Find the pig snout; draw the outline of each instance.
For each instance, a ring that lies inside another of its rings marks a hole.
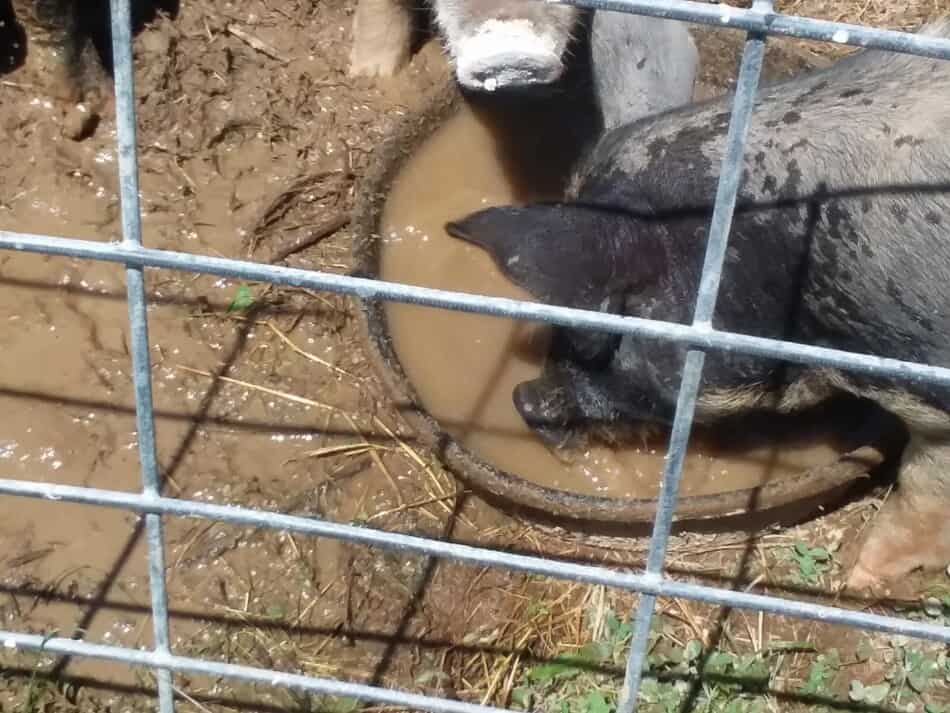
[[[540,28],[530,21],[522,19],[506,20],[491,19],[476,27],[473,33],[461,39],[452,49],[457,79],[462,86],[470,90],[491,92],[501,89],[517,89],[552,83],[560,78],[564,70],[562,59],[565,41],[557,38],[551,28]]]
[[[552,447],[559,448],[571,445],[576,435],[572,426],[573,409],[570,397],[564,388],[554,386],[544,377],[520,383],[513,390],[513,402],[517,411],[527,425],[545,442]]]

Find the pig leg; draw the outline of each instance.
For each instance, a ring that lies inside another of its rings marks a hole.
[[[410,58],[413,29],[413,17],[411,7],[406,0],[359,0],[353,20],[353,43],[350,55],[349,75],[354,76],[371,76],[390,77],[407,64]]]
[[[36,77],[36,81],[61,107],[64,113],[62,132],[71,139],[79,140],[93,133],[103,113],[111,107],[112,85],[111,78],[103,65],[90,34],[90,29],[95,23],[99,10],[80,6],[72,0],[15,0],[14,9],[28,36],[26,60],[29,72]]]
[[[102,63],[91,39],[80,37],[73,51],[74,60],[72,74],[81,101],[86,105],[85,113],[96,117],[112,113],[114,109],[114,84],[113,79]]]
[[[602,112],[605,130],[609,130],[646,116],[657,114],[691,102],[699,60],[698,52],[685,23],[615,12],[599,11],[594,14],[591,33],[591,54],[594,85]]]
[[[47,93],[58,101],[75,103],[81,100],[81,92],[75,76],[81,55],[81,48],[78,42],[78,28],[75,13],[60,0],[14,0],[13,5],[15,15],[27,34],[27,47],[26,62],[31,71],[42,83]]]
[[[899,473],[897,488],[878,513],[862,546],[847,584],[850,589],[864,589],[891,581],[918,568],[937,569],[945,567],[950,560],[950,438],[913,433],[904,453]]]

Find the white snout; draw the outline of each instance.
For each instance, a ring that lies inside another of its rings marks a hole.
[[[454,49],[456,74],[459,83],[468,89],[491,92],[497,89],[552,83],[560,77],[563,71],[561,52],[554,37],[539,32],[529,20],[489,20],[480,25],[473,34],[461,40]]]

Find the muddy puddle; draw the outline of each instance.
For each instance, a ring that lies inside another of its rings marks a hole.
[[[519,382],[539,376],[548,331],[539,324],[390,303],[386,308],[395,349],[410,380],[426,408],[460,442],[497,467],[543,485],[586,494],[644,498],[656,495],[664,461],[665,439],[616,447],[598,446],[556,457],[527,427],[513,406],[511,391]],[[395,182],[382,219],[381,277],[429,287],[518,299],[534,299],[505,279],[485,252],[448,236],[443,229],[444,223],[486,206],[557,198],[552,181],[544,191],[533,190],[513,172],[511,162],[498,159],[502,145],[487,118],[465,107],[447,121],[409,162]],[[803,470],[835,461],[841,446],[831,434],[812,431],[780,446],[764,439],[729,449],[696,435],[683,472],[683,494],[699,495],[748,488],[800,474]],[[561,156],[548,156],[556,167],[566,164]]]
[[[122,269],[117,266],[22,254],[0,255],[0,414],[0,477],[132,491],[141,489]],[[83,633],[88,640],[134,647],[151,644],[146,553],[138,516],[123,511],[24,498],[0,497],[0,590],[9,594],[14,612],[28,617],[33,631],[71,636]],[[207,485],[216,490],[227,466],[214,464],[216,439],[187,439],[207,388],[175,368],[174,364],[206,366],[217,358],[214,349],[184,333],[182,307],[170,304],[153,306],[149,314],[153,348],[159,454],[164,473],[181,486],[191,479],[176,472],[180,463],[194,464]],[[1,227],[98,239],[99,232],[84,221],[99,208],[94,201],[83,201],[68,193],[21,203],[3,222]],[[127,667],[91,660],[77,660],[68,665],[68,673],[131,685],[139,680]],[[257,441],[257,457],[279,462],[287,450],[262,435],[243,438],[247,445]],[[172,603],[181,602],[179,588],[171,586]],[[171,527],[169,542],[181,535],[182,527]],[[175,634],[182,637],[195,628],[179,626]],[[169,484],[172,495],[181,490]]]

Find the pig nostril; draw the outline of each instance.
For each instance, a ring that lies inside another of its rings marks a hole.
[[[472,74],[475,78],[484,81],[493,78],[499,78],[507,73],[512,74],[516,73],[527,78],[536,78],[552,71],[552,65],[530,58],[501,54],[495,57],[487,57],[473,69]]]
[[[470,89],[492,91],[498,88],[513,88],[554,82],[562,74],[561,49],[553,38],[539,33],[527,22],[492,20],[485,23],[471,35],[460,41],[454,52],[457,78],[462,85]]]
[[[482,58],[479,62],[459,66],[458,77],[462,84],[471,88],[492,91],[499,88],[515,88],[546,84],[556,81],[561,76],[561,63],[547,58],[527,58],[523,56],[499,55],[498,56]]]

